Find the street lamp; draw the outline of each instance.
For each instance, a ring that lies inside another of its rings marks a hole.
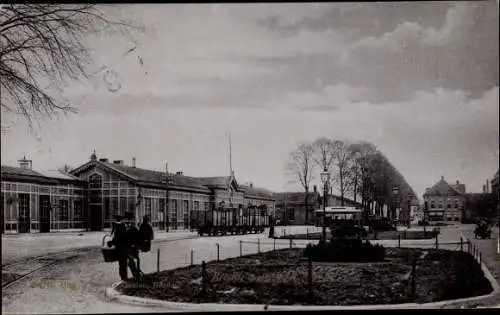
[[[221,221],[217,223],[222,223],[223,220],[225,223],[225,218],[224,211],[225,203],[223,199],[220,203],[220,211],[221,209],[220,213],[222,217],[221,220],[218,221]]]
[[[324,197],[323,206],[323,234],[322,239],[323,237],[323,242],[326,242],[326,207],[327,199],[328,187],[328,183],[330,179],[330,174],[326,168],[326,166],[323,171],[320,175],[321,176],[321,180],[323,184],[324,190],[323,199]]]
[[[413,192],[409,192],[407,197],[408,199],[408,203],[407,220],[407,227],[410,228],[411,214],[411,203],[414,196],[412,193]]]
[[[399,188],[398,186],[394,186],[392,190],[393,196],[393,211],[391,211],[391,219],[394,220],[394,217],[397,217],[397,203],[399,195]]]

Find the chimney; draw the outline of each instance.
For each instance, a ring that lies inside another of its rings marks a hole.
[[[317,185],[314,185],[313,188],[313,192],[316,193],[317,193]]]
[[[182,171],[178,171],[177,170],[176,175],[181,175],[182,177],[183,173]]]
[[[134,156],[132,159],[132,167],[135,168],[136,166],[136,159]]]
[[[100,158],[99,161],[102,162],[108,163],[109,161],[109,159],[105,158]]]
[[[20,168],[25,169],[32,169],[32,160],[27,160],[25,156],[24,155],[23,159],[18,161],[20,166]]]
[[[113,164],[121,165],[125,165],[124,164],[123,160],[115,160],[114,159]]]

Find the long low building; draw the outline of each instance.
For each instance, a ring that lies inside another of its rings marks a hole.
[[[148,215],[155,229],[189,229],[196,213],[201,211],[219,209],[229,221],[238,216],[248,223],[254,223],[257,217],[261,224],[267,224],[267,216],[274,213],[275,200],[272,192],[252,185],[241,185],[237,183],[233,172],[230,176],[210,177],[189,177],[180,172],[174,174],[135,167],[135,159],[131,166],[124,164],[122,160],[110,161],[104,158],[98,159],[94,151],[89,161],[68,173],[56,171],[52,172],[43,172],[32,170],[31,161],[24,159],[20,161],[20,167],[2,166],[1,170],[2,184],[1,188],[2,232],[11,233],[47,232],[64,230],[85,231],[98,231],[110,229],[113,215],[134,212],[138,222],[144,215]]]

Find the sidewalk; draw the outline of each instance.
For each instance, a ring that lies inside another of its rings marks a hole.
[[[57,232],[59,233],[35,234],[22,234],[2,235],[2,265],[8,263],[21,259],[55,253],[68,250],[92,247],[100,247],[104,236],[110,232]],[[154,242],[169,241],[197,237],[197,233],[186,231],[172,231],[168,232],[160,231],[156,231]]]

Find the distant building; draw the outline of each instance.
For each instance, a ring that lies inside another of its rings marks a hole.
[[[318,193],[317,186],[313,186],[313,192],[308,192],[308,221],[306,224],[306,209],[305,202],[306,192],[291,192],[275,193],[274,197],[276,201],[276,217],[281,223],[295,225],[314,224],[316,221],[314,210],[323,209],[324,197]],[[342,206],[342,197],[328,193],[327,200],[327,206]],[[361,203],[352,200],[348,198],[344,197],[343,206],[361,208]]]
[[[32,162],[24,158],[20,161],[20,167],[1,166],[1,198],[0,202],[1,212],[1,233],[17,233],[44,232],[66,230],[85,230],[87,223],[87,215],[85,205],[85,182],[74,176],[57,171],[43,172],[32,170]]]
[[[275,200],[275,218],[280,224],[289,225],[306,225],[306,192],[283,192],[281,193],[275,193],[273,196]],[[307,199],[308,223],[312,225],[315,221],[314,214],[314,210],[319,209],[321,203],[319,194],[316,190],[316,185],[314,191],[307,194]]]
[[[466,195],[466,187],[457,180],[455,185],[449,184],[442,175],[440,180],[430,188],[427,188],[424,194],[424,201],[427,205],[427,220],[432,221],[452,221],[461,222],[465,215]]]
[[[490,218],[494,216],[495,206],[494,200],[492,194],[484,192],[482,193],[468,193],[466,196],[466,221],[470,222],[474,222],[478,218],[483,218],[488,217]]]

